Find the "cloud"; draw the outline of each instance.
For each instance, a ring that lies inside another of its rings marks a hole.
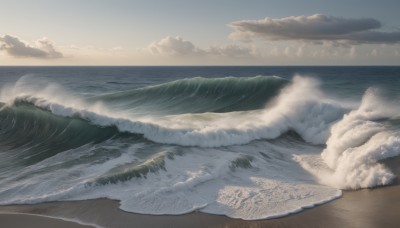
[[[231,44],[223,46],[214,45],[204,49],[198,47],[191,42],[183,39],[179,36],[175,37],[168,36],[158,41],[154,42],[149,45],[145,50],[149,51],[150,53],[155,55],[180,56],[208,56],[206,55],[214,56],[237,57],[247,57],[252,55],[253,51],[252,49],[234,44]]]
[[[180,36],[174,37],[167,36],[159,41],[154,42],[149,45],[147,49],[153,54],[172,55],[181,55],[196,54],[201,53],[201,50],[197,49],[193,43],[189,41],[183,40]]]
[[[55,49],[53,42],[46,38],[41,39],[36,41],[36,45],[37,46],[33,47],[23,42],[17,38],[9,35],[4,35],[6,36],[0,37],[0,50],[6,51],[10,55],[16,57],[40,58],[50,59],[59,58],[63,57],[63,54]]]
[[[247,57],[252,55],[253,54],[254,54],[253,50],[249,49],[250,48],[240,46],[235,44],[229,44],[231,45],[221,46],[211,46],[204,52],[211,55],[217,55],[231,57]]]
[[[232,22],[228,25],[235,30],[230,34],[230,38],[236,40],[249,41],[255,38],[261,38],[273,41],[278,40],[297,40],[308,41],[316,44],[320,44],[324,42],[333,42],[339,44],[351,45],[360,44],[373,44],[380,43],[391,44],[400,43],[400,31],[386,32],[375,30],[381,28],[382,24],[378,20],[370,18],[352,19],[333,17],[317,14],[310,16],[295,16],[278,19],[267,18],[259,20],[244,20]]]

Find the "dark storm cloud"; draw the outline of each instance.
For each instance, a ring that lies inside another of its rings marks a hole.
[[[16,57],[22,57],[41,58],[45,58],[50,59],[63,57],[62,53],[56,51],[52,42],[45,38],[40,40],[36,42],[38,47],[32,47],[21,41],[17,38],[9,35],[5,35],[4,37],[0,37],[0,50],[6,51],[10,55]]]
[[[316,43],[320,41],[333,41],[344,42],[350,44],[377,43],[386,43],[391,44],[400,42],[400,31],[390,32],[376,31],[383,26],[379,21],[371,18],[351,19],[336,17],[331,17],[319,14],[309,16],[288,17],[279,19],[266,18],[261,20],[245,20],[232,22],[230,25],[235,31],[229,35],[232,39],[241,40],[250,40],[256,38],[263,38],[269,40],[297,40],[310,41]]]

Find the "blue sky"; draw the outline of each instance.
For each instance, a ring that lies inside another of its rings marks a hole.
[[[154,0],[141,1],[115,0],[111,1],[99,0],[25,0],[6,1],[0,0],[0,65],[215,65],[285,65],[376,64],[392,65],[400,62],[400,51],[398,34],[400,26],[400,1],[390,0],[377,1],[365,0],[326,0],[268,1],[210,0],[196,1],[172,0],[168,1]],[[370,24],[362,31],[369,34],[356,34],[350,38],[341,36],[329,37],[324,34],[314,34],[310,39],[307,33],[298,38],[269,31],[274,25],[284,23],[289,30],[296,26],[302,31],[326,30],[320,26],[319,21],[334,21],[336,27],[345,26],[352,26],[358,23]],[[362,36],[372,36],[377,30],[382,38],[371,40],[355,40]],[[232,23],[246,20],[252,23],[242,24],[233,28]],[[255,24],[259,25],[263,26],[256,31],[252,30]],[[272,23],[261,21],[265,18],[273,19]],[[291,24],[286,22],[293,20],[300,23]],[[379,22],[379,26],[373,26],[374,21]],[[301,27],[304,20],[308,27]],[[324,17],[311,17],[318,14]],[[386,43],[388,35],[391,41]],[[316,42],[320,36],[322,42]],[[367,22],[366,18],[375,20]],[[20,49],[16,47],[17,41]]]

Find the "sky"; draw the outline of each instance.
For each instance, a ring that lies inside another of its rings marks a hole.
[[[167,0],[30,0],[0,0],[0,65],[400,65],[400,1],[396,0],[254,0]]]

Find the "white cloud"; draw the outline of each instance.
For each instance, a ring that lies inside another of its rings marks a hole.
[[[237,44],[233,43],[222,45],[214,45],[206,47],[199,47],[195,43],[180,37],[173,37],[169,36],[154,42],[139,52],[141,58],[146,58],[156,64],[164,64],[166,63],[182,65],[202,64],[249,64],[253,65],[258,64],[280,65],[289,64],[310,64],[308,65],[319,64],[327,65],[332,64],[336,65],[355,64],[392,64],[398,60],[395,50],[392,45],[374,45],[362,44],[355,46],[343,41],[339,42],[326,41],[310,42],[288,40],[284,40],[279,42],[256,42],[249,44]]]
[[[234,30],[229,37],[235,40],[249,41],[255,38],[260,38],[273,41],[280,40],[299,40],[311,42],[314,44],[322,44],[325,42],[333,42],[339,45],[382,43],[391,44],[400,43],[400,31],[388,32],[376,31],[383,26],[378,20],[370,18],[351,19],[336,17],[331,17],[319,14],[309,16],[294,16],[277,19],[266,18],[259,20],[243,20],[230,23],[230,25]]]
[[[189,41],[183,40],[180,36],[174,37],[167,36],[159,41],[154,42],[150,44],[147,48],[152,54],[171,55],[182,55],[197,54],[201,52],[199,49],[197,49],[193,43]]]
[[[59,58],[63,57],[63,54],[55,49],[53,42],[46,38],[38,39],[35,46],[30,46],[29,44],[25,43],[18,38],[8,35],[4,35],[6,36],[0,37],[0,50],[4,51],[10,55],[15,57],[36,58],[41,58],[50,59]]]
[[[148,47],[144,49],[155,55],[178,56],[213,56],[236,57],[247,57],[252,56],[255,52],[250,48],[234,44],[230,44],[221,46],[215,45],[209,47],[205,49],[200,48],[195,45],[190,41],[185,40],[178,36],[176,37],[168,36],[158,41],[151,43]]]
[[[266,48],[261,51],[265,54],[261,56],[266,59],[273,57],[284,58],[289,61],[296,60],[312,61],[316,62],[329,61],[333,59],[348,60],[354,59],[355,57],[359,57],[359,53],[358,49],[362,50],[368,50],[368,55],[372,50],[372,46],[354,46],[350,48],[344,48],[342,47],[334,48],[330,46],[320,46],[310,45],[306,43],[298,42],[284,42],[279,44],[266,44]],[[366,55],[367,53],[362,53]]]
[[[229,44],[231,45],[219,46],[212,46],[208,48],[205,52],[205,53],[213,55],[217,55],[231,57],[248,57],[253,55],[256,53],[252,49],[234,44]]]

